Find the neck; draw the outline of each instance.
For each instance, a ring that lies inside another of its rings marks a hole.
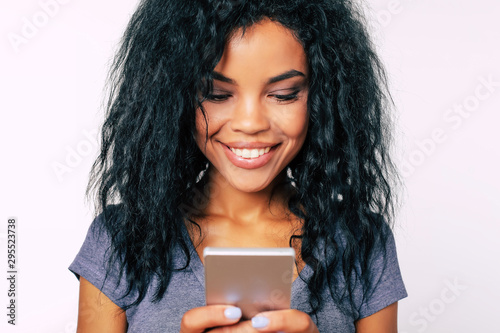
[[[211,167],[207,170],[208,182],[205,193],[209,199],[204,211],[204,215],[211,216],[222,216],[241,224],[251,224],[271,218],[283,218],[288,210],[287,207],[287,194],[279,184],[283,181],[286,176],[286,171],[281,172],[267,188],[257,192],[243,192],[231,186],[218,171]]]

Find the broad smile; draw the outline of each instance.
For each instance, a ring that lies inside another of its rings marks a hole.
[[[231,146],[220,143],[228,159],[237,167],[245,169],[252,169],[259,168],[267,164],[274,154],[279,144],[269,145],[265,147],[261,144],[257,144],[260,148],[251,148],[253,144],[237,144],[236,147],[247,147],[245,148],[235,148],[232,144]]]
[[[271,147],[265,147],[267,148],[253,149],[240,149],[230,148],[232,152],[236,154],[237,156],[245,158],[250,158],[250,159],[259,157],[270,151]]]

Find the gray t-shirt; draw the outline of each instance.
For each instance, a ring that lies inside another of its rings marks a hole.
[[[204,276],[204,267],[189,237],[187,230],[183,227],[183,232],[191,252],[191,260],[189,265],[185,270],[174,272],[164,296],[157,304],[152,301],[158,282],[155,277],[144,300],[137,306],[126,311],[128,326],[128,332],[146,332],[150,333],[161,332],[179,333],[181,319],[184,313],[190,309],[205,305]],[[374,290],[370,295],[363,295],[361,289],[357,290],[354,295],[354,299],[359,301],[359,312],[350,317],[343,314],[334,302],[327,289],[323,292],[324,305],[317,315],[312,317],[320,332],[355,332],[354,320],[368,316],[407,296],[401,276],[396,253],[394,239],[391,233],[386,246],[386,261],[382,260],[381,256],[375,259],[372,265]],[[136,293],[132,293],[123,299],[126,289],[125,279],[119,279],[117,270],[111,271],[103,286],[105,274],[106,251],[110,246],[110,239],[104,232],[99,233],[102,227],[102,214],[95,219],[90,227],[85,240],[78,254],[69,268],[77,277],[82,276],[99,289],[117,305],[121,307],[135,300]],[[291,308],[307,312],[311,309],[308,302],[309,293],[305,282],[314,272],[310,266],[306,265],[300,273],[302,278],[298,278],[293,282],[292,291]],[[175,251],[174,267],[184,267],[186,257],[178,246]],[[118,280],[119,286],[115,287]]]

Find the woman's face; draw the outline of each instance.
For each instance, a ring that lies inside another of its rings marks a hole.
[[[308,123],[307,101],[308,93],[308,78],[307,60],[303,47],[293,36],[291,31],[269,20],[265,20],[246,29],[244,37],[239,30],[227,44],[222,57],[214,70],[213,92],[203,103],[208,122],[207,128],[201,110],[196,111],[196,138],[197,144],[213,166],[212,176],[222,177],[236,189],[247,192],[255,192],[267,188],[280,172],[288,165],[301,149],[307,133]],[[206,143],[206,133],[208,129],[208,139]]]

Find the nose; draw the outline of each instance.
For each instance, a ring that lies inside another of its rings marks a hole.
[[[264,105],[260,102],[258,98],[250,97],[242,98],[236,105],[232,114],[231,125],[231,129],[234,131],[239,131],[248,134],[253,134],[270,129],[270,122],[268,113]]]

